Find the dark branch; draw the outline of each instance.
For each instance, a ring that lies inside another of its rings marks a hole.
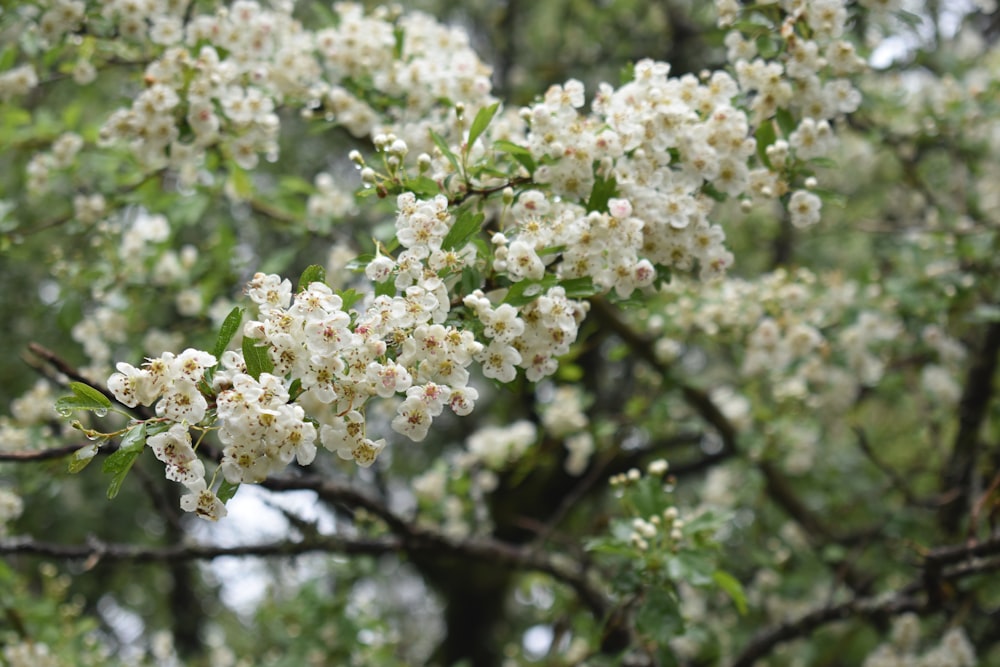
[[[766,656],[780,644],[809,636],[814,630],[831,623],[856,617],[890,617],[909,612],[932,613],[940,609],[935,593],[927,590],[928,584],[937,587],[944,582],[952,582],[974,575],[1000,570],[1000,558],[995,557],[1000,551],[1000,536],[979,544],[941,547],[925,553],[921,577],[890,595],[883,594],[867,597],[855,597],[845,602],[817,609],[798,618],[763,631],[748,644],[732,663],[732,667],[751,667],[757,660]]]
[[[954,500],[942,508],[941,518],[942,526],[951,534],[956,534],[963,518],[970,510],[975,493],[973,488],[976,481],[973,474],[979,450],[979,434],[994,392],[993,381],[1000,353],[1000,322],[993,322],[987,328],[982,344],[969,368],[959,406],[959,428],[942,481],[942,492],[956,491]]]
[[[313,552],[334,553],[350,555],[377,555],[398,551],[400,547],[399,540],[392,537],[372,539],[323,536],[312,540],[296,542],[288,541],[227,547],[212,545],[192,545],[180,544],[163,547],[152,547],[128,544],[105,543],[97,540],[90,540],[87,544],[73,545],[39,542],[29,538],[16,538],[0,540],[0,554],[27,554],[65,560],[85,560],[92,565],[99,561],[162,562],[199,560],[208,560],[226,556],[246,557],[251,556],[259,557],[292,556]]]

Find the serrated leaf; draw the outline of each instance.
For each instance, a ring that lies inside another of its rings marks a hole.
[[[73,474],[78,473],[90,464],[94,459],[99,450],[99,443],[94,443],[76,451],[69,461],[68,466],[68,471]]]
[[[112,479],[107,490],[107,496],[109,500],[117,496],[129,472],[135,461],[144,449],[146,438],[145,423],[139,423],[128,430],[122,440],[118,450],[107,458],[102,466],[103,472],[112,474]]]
[[[234,484],[231,483],[227,480],[223,479],[223,480],[216,494],[218,498],[221,502],[226,503],[235,495],[240,486],[240,483]]]
[[[396,295],[396,288],[393,280],[387,280],[380,283],[375,283],[375,297],[386,296],[392,297]]]
[[[71,382],[69,387],[73,392],[74,396],[62,397],[57,400],[55,407],[58,412],[65,416],[75,410],[85,410],[96,411],[99,415],[106,412],[111,406],[110,400],[100,392],[86,384],[78,382]]]
[[[727,572],[720,570],[713,573],[712,578],[715,582],[733,601],[740,615],[746,615],[748,610],[746,596],[742,586],[737,579]]]
[[[213,355],[218,359],[223,355],[233,337],[240,328],[244,309],[240,307],[235,307],[227,316],[220,328],[213,351]]]
[[[365,296],[352,288],[335,291],[342,301],[342,310],[347,311]]]
[[[495,116],[501,103],[497,102],[489,106],[483,108],[478,111],[470,127],[467,143],[467,150],[469,150],[486,129]]]
[[[83,400],[90,401],[100,407],[107,408],[111,408],[111,401],[102,393],[96,389],[84,383],[78,382],[71,382],[69,386],[76,396]]]
[[[307,289],[311,283],[316,282],[325,283],[326,278],[325,269],[319,265],[310,265],[301,274],[298,284],[298,291],[302,291]]]
[[[457,172],[461,173],[461,171],[457,157],[452,151],[443,137],[431,128],[430,133],[432,139],[435,144]]]
[[[245,336],[242,341],[242,349],[248,374],[256,380],[259,380],[261,373],[270,372],[273,370],[273,363],[268,353],[268,349],[266,346],[257,344],[254,339]]]
[[[477,233],[481,230],[485,215],[482,213],[472,213],[471,211],[465,210],[460,213],[457,219],[443,240],[441,245],[443,250],[453,250],[462,247]]]

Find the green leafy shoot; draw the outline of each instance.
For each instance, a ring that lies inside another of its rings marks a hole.
[[[145,447],[146,438],[145,423],[139,423],[129,429],[123,437],[118,450],[109,456],[104,462],[102,468],[103,472],[111,474],[112,479],[107,490],[107,496],[109,500],[115,498],[119,492],[124,481],[134,463]]]

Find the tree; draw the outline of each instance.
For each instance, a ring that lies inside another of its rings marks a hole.
[[[8,330],[2,365],[10,414],[0,419],[1,664],[510,665],[992,664],[999,658],[998,403],[994,396],[1000,338],[997,262],[1000,53],[992,3],[964,7],[830,0],[749,4],[718,0],[710,18],[676,3],[471,3],[451,15],[474,26],[497,71],[482,62],[465,31],[416,11],[317,4],[57,0],[19,4],[0,13],[1,246]],[[665,54],[632,53],[656,30],[673,35]],[[248,607],[225,601],[243,583],[267,587]],[[564,43],[582,66],[546,55]]]

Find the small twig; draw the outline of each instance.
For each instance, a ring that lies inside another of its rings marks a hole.
[[[82,442],[77,444],[67,445],[62,447],[39,450],[27,451],[0,452],[0,461],[15,462],[31,462],[57,459],[72,455],[78,451],[94,444],[90,442]]]
[[[893,487],[901,492],[908,504],[915,506],[924,505],[916,496],[909,487],[905,480],[890,466],[881,460],[876,454],[868,441],[866,434],[860,426],[854,426],[852,430],[854,431],[858,445],[869,460],[884,474],[891,480]]]

